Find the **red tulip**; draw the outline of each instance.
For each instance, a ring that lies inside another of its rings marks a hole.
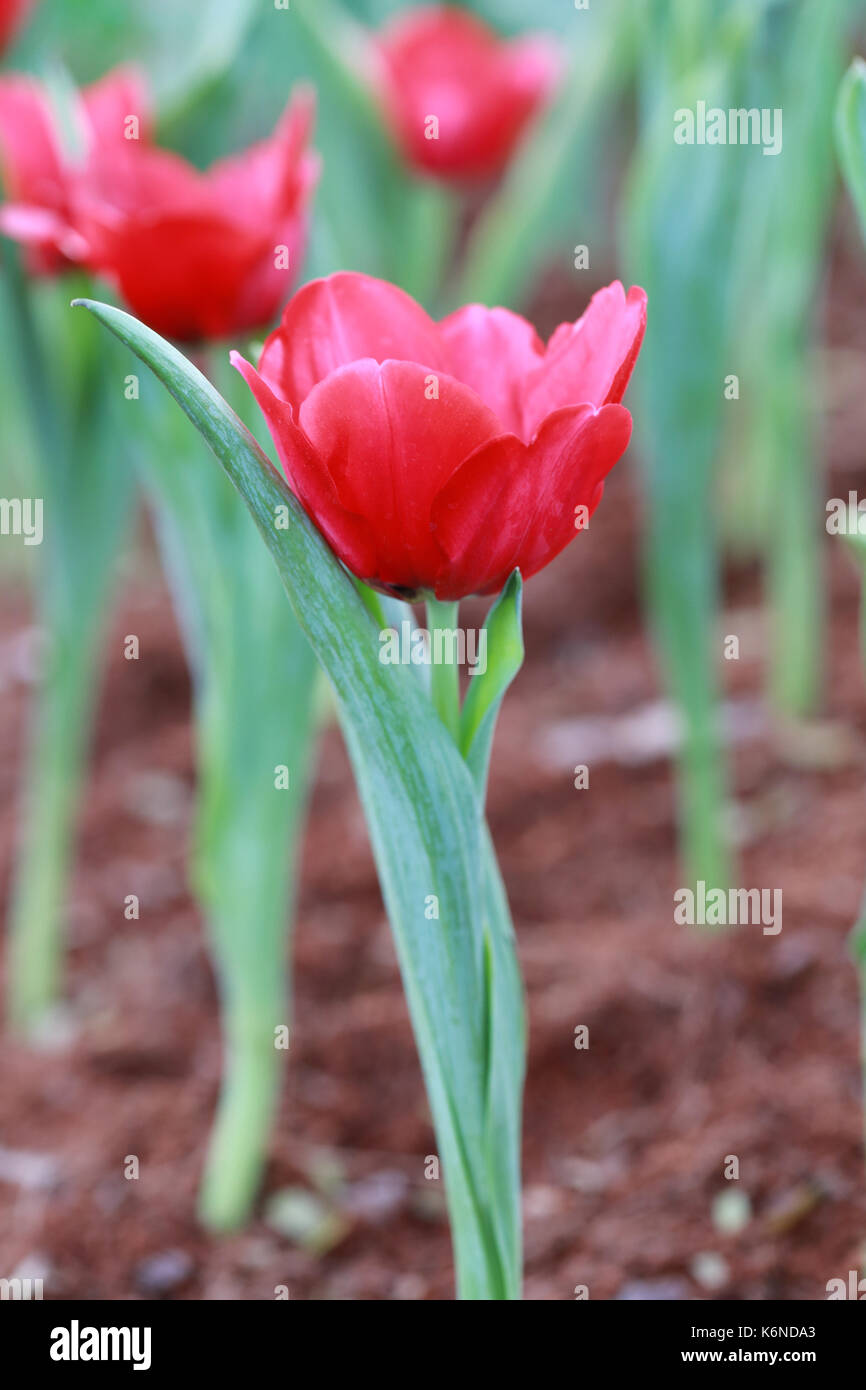
[[[446,7],[430,7],[400,15],[378,39],[386,112],[407,160],[422,171],[445,178],[481,178],[498,173],[506,162],[530,119],[547,100],[560,68],[551,45],[546,39],[532,36],[505,42],[473,15]]]
[[[287,271],[294,271],[304,241],[306,205],[319,167],[307,148],[314,115],[313,97],[306,89],[295,96],[269,139],[200,173],[179,157],[153,148],[139,150],[135,159],[104,161],[92,177],[81,177],[73,199],[76,227],[86,243],[88,265],[111,278],[132,312],[164,336],[192,341],[220,337],[260,326],[272,318],[287,294]]]
[[[559,326],[545,348],[528,321],[506,310],[470,305],[436,324],[409,296],[390,284],[354,273],[341,273],[304,286],[287,305],[280,326],[267,339],[257,371],[237,353],[231,354],[263,411],[290,485],[304,507],[349,570],[380,589],[411,597],[430,591],[442,600],[498,591],[515,567],[527,578],[545,566],[565,547],[601,499],[604,478],[628,446],[632,417],[620,403],[639,350],[645,326],[646,295],[637,287],[626,296],[619,281],[597,293],[580,321]]]
[[[0,79],[0,171],[8,201],[0,209],[0,230],[31,247],[31,269],[48,273],[84,256],[86,249],[73,224],[72,190],[80,179],[92,177],[105,159],[113,162],[150,135],[149,105],[142,80],[132,69],[118,68],[83,91],[70,110],[64,110],[65,127],[60,125],[46,92],[34,79],[18,75]]]
[[[6,49],[14,35],[23,22],[27,14],[34,4],[34,0],[0,0],[0,54]]]

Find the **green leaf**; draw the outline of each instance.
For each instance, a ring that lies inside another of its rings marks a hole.
[[[460,1295],[472,1299],[519,1297],[519,1272],[513,1261],[513,1242],[503,1243],[503,1230],[516,1228],[519,1191],[512,1185],[506,1213],[495,1210],[502,1186],[490,1187],[490,1171],[504,1163],[517,1172],[519,1096],[507,1095],[502,1080],[491,1083],[488,1030],[490,1015],[482,855],[482,820],[472,780],[454,744],[409,669],[380,663],[376,626],[353,583],[255,441],[213,387],[177,350],[125,313],[105,305],[80,301],[151,367],[199,429],[242,496],[274,558],[297,617],[332,684],[366,816],[399,959],[433,1115],[450,1208]],[[289,529],[275,529],[276,510],[289,508]],[[508,1155],[493,1154],[493,1145],[507,1145]],[[428,915],[435,901],[439,917]]]
[[[522,1236],[520,1213],[509,1196],[520,1189],[520,1153],[511,1136],[520,1134],[526,1050],[526,1027],[523,989],[508,902],[487,824],[482,827],[485,881],[485,951],[489,1008],[487,1019],[488,1074],[487,1081],[487,1178],[500,1248],[505,1251],[507,1268],[520,1269],[522,1256]]]
[[[485,622],[487,665],[485,672],[471,676],[461,715],[459,744],[461,752],[474,778],[480,803],[484,804],[488,771],[495,726],[503,696],[522,665],[524,654],[522,631],[522,581],[519,571],[515,569],[489,612]]]
[[[647,332],[632,391],[637,393],[635,416],[647,478],[646,593],[651,624],[671,693],[682,711],[686,733],[680,758],[680,825],[687,882],[703,879],[714,886],[728,886],[730,871],[722,814],[726,789],[725,767],[718,723],[718,688],[714,639],[719,577],[718,542],[713,521],[715,470],[721,432],[730,312],[732,243],[742,177],[742,152],[762,159],[760,151],[720,145],[709,159],[703,146],[676,144],[672,137],[672,112],[700,100],[726,109],[740,105],[735,64],[725,57],[667,82],[655,95],[633,163],[623,221],[630,277],[648,293]],[[654,89],[659,77],[655,64],[648,79]]]
[[[772,92],[772,105],[784,110],[784,140],[774,157],[756,159],[743,150],[738,226],[730,232],[737,249],[732,268],[737,304],[735,336],[730,349],[740,381],[754,384],[739,404],[726,408],[724,486],[728,497],[726,539],[736,553],[762,557],[770,616],[766,679],[774,705],[789,716],[802,717],[813,709],[819,693],[825,620],[817,483],[819,475],[815,428],[818,409],[813,352],[815,310],[825,272],[825,241],[836,193],[833,154],[833,107],[845,61],[846,0],[828,9],[823,0],[801,0],[764,16],[742,64],[747,86],[742,105],[763,104]]]
[[[863,234],[866,239],[866,62],[857,56],[852,62],[840,86],[836,109],[836,136],[839,159],[850,194],[857,210]]]

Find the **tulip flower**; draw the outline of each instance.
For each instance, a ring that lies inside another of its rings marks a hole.
[[[558,328],[545,347],[528,321],[504,309],[468,305],[436,324],[413,299],[392,285],[358,274],[340,273],[305,285],[286,306],[281,324],[267,339],[257,371],[235,352],[231,358],[249,384],[265,416],[291,488],[346,567],[376,588],[412,599],[426,593],[442,601],[499,591],[514,568],[527,578],[548,564],[574,537],[600,501],[605,476],[628,447],[632,417],[620,403],[639,350],[645,326],[646,295],[637,287],[626,295],[619,281],[596,293],[581,320]]]
[[[50,274],[86,257],[86,247],[75,228],[72,206],[75,187],[83,180],[95,177],[104,160],[114,167],[119,159],[150,138],[150,106],[142,79],[132,68],[118,68],[82,91],[70,110],[64,112],[66,127],[62,131],[48,95],[33,78],[18,75],[0,79],[0,170],[7,200],[0,209],[0,231],[30,247],[30,270]]]
[[[30,10],[33,6],[34,0],[0,0],[0,54],[6,49]]]
[[[332,685],[369,829],[427,1087],[449,1207],[459,1296],[465,1299],[517,1299],[521,1290],[520,1132],[526,1029],[513,926],[483,809],[498,709],[523,660],[520,568],[538,569],[574,532],[573,502],[597,504],[605,474],[627,444],[631,419],[620,403],[644,333],[645,295],[615,284],[597,294],[580,322],[560,327],[545,348],[530,325],[510,312],[469,306],[436,325],[403,291],[359,274],[339,274],[301,289],[265,346],[259,372],[234,355],[266,416],[297,497],[293,495],[225,401],[177,349],[120,310],[81,301],[156,373],[206,440],[244,501],[275,561],[296,615]],[[425,683],[402,662],[382,662],[380,645],[394,608],[354,585],[337,555],[357,574],[397,588],[435,590],[426,602],[432,657]],[[460,701],[457,597],[495,587],[503,570],[509,573],[483,624],[485,670],[475,670]],[[252,635],[251,663],[270,679],[269,644]],[[193,496],[182,518],[187,535],[198,510]],[[223,526],[214,528],[214,545],[224,554]]]
[[[259,327],[273,318],[287,291],[287,274],[294,272],[303,250],[307,204],[319,167],[308,147],[315,110],[311,93],[303,89],[290,102],[271,137],[240,154],[217,162],[204,174],[176,155],[153,148],[139,150],[134,159],[105,158],[92,175],[80,178],[73,197],[76,230],[85,243],[87,264],[111,280],[133,312],[162,335],[193,342]]]
[[[475,16],[447,7],[431,7],[402,14],[381,33],[377,44],[386,115],[408,162],[424,172],[446,179],[479,179],[498,174],[507,161],[526,126],[550,95],[560,67],[551,44],[543,37],[528,36],[511,42],[501,39]]]

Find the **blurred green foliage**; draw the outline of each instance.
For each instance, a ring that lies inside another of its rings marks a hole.
[[[241,40],[260,6],[256,0],[196,0],[195,5],[152,0],[40,0],[15,50],[16,62],[38,71],[50,60],[64,63],[79,83],[92,81],[117,64],[134,61],[146,72],[161,108],[169,108],[189,100],[234,62]]]

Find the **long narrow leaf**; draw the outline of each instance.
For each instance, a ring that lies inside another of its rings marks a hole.
[[[452,1218],[460,1294],[469,1298],[517,1297],[519,1279],[499,1241],[488,1188],[490,1134],[516,1151],[513,1112],[497,1115],[493,1127],[488,1111],[487,980],[481,863],[482,825],[472,781],[452,741],[407,668],[380,664],[375,626],[356,589],[262,451],[213,387],[171,346],[120,310],[83,300],[86,306],[157,373],[196,425],[239,490],[274,557],[298,618],[333,685],[368,824],[399,958],[437,1132]],[[288,507],[289,528],[276,529],[275,520]]]

